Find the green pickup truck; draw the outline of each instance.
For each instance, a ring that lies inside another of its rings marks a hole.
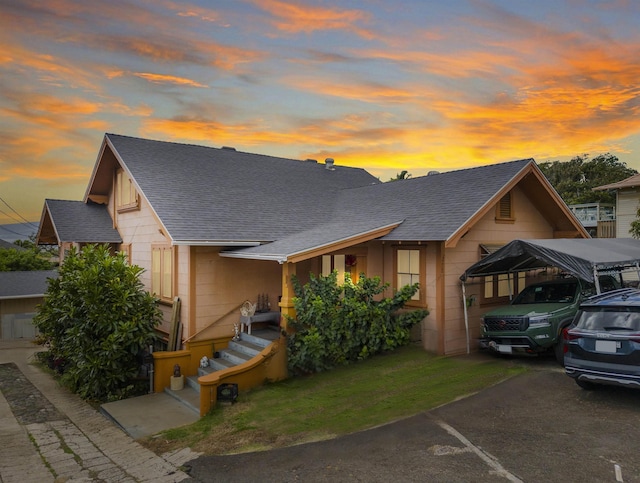
[[[533,284],[528,286],[517,295],[509,305],[498,308],[483,315],[481,327],[480,349],[487,349],[500,354],[508,354],[523,353],[534,354],[553,350],[558,363],[563,364],[563,347],[562,330],[571,323],[583,299],[596,294],[595,284],[574,278],[562,278]],[[620,288],[620,283],[610,276],[599,278],[602,292]]]

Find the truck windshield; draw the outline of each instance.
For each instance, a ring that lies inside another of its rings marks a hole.
[[[527,287],[514,299],[513,304],[559,303],[572,303],[576,295],[577,282],[567,282],[565,283],[542,284],[536,285],[531,285]]]

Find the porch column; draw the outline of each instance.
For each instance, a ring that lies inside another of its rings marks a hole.
[[[287,315],[293,318],[296,316],[293,301],[295,295],[291,278],[292,276],[296,275],[296,263],[286,262],[282,264],[282,296],[279,305],[282,314],[281,321],[281,326],[286,332],[287,328],[287,321],[284,315]]]

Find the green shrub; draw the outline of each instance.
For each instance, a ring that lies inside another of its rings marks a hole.
[[[53,264],[40,252],[35,248],[24,250],[20,250],[16,244],[16,248],[0,248],[0,272],[11,271],[25,271],[48,270],[53,269]]]
[[[400,311],[418,289],[418,284],[404,287],[390,298],[374,299],[388,288],[388,284],[381,285],[380,277],[368,278],[361,274],[357,283],[353,283],[347,273],[342,287],[337,282],[337,271],[325,277],[311,275],[309,282],[302,287],[297,278],[293,277],[296,318],[287,317],[289,325],[296,331],[288,339],[288,365],[291,373],[307,373],[324,371],[334,367],[364,359],[374,354],[393,349],[410,342],[410,328],[428,315],[428,310]]]
[[[63,381],[83,398],[103,401],[124,398],[132,390],[140,365],[139,355],[156,339],[154,328],[162,321],[156,299],[145,290],[139,278],[142,268],[128,264],[125,254],[110,255],[108,246],[85,246],[80,253],[73,249],[66,255],[57,279],[50,279],[44,301],[34,319],[43,339],[49,346],[49,357],[56,367],[63,368]]]

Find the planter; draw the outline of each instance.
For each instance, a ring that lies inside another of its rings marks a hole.
[[[170,387],[172,391],[176,391],[181,390],[184,388],[184,375],[179,375],[181,376],[171,376],[171,380]]]

